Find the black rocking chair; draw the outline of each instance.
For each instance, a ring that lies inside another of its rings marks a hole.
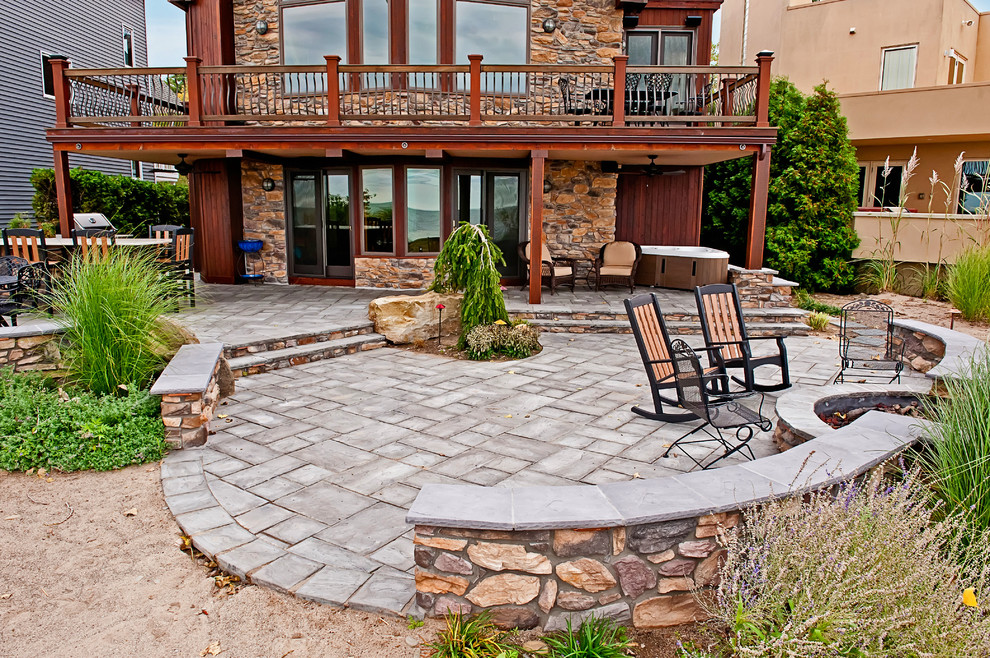
[[[684,454],[703,470],[738,452],[751,460],[756,459],[749,444],[758,429],[765,432],[772,428],[771,420],[762,414],[764,398],[762,393],[747,391],[736,393],[712,393],[713,379],[725,379],[726,375],[719,373],[706,374],[697,353],[682,340],[675,340],[671,345],[671,358],[675,374],[674,379],[679,404],[705,422],[674,441],[661,457],[667,457],[676,446],[714,442],[722,446],[722,454],[706,464],[683,450]],[[743,405],[739,401],[756,395],[760,397],[759,409],[755,411]],[[702,430],[708,438],[685,440]],[[722,430],[734,430],[734,438],[727,438]],[[727,382],[723,381],[718,387],[726,388]]]
[[[679,402],[674,398],[667,397],[661,392],[675,388],[674,370],[670,354],[670,339],[656,294],[652,293],[624,300],[626,310],[647,375],[654,404],[654,410],[644,409],[638,406],[631,407],[633,412],[648,419],[664,422],[683,422],[699,418],[694,413],[680,409],[674,413],[664,410],[664,403],[670,407],[679,407]],[[724,375],[725,370],[715,366],[705,370],[708,375],[716,373]],[[719,363],[721,357],[719,348],[715,348],[711,353],[715,363]],[[712,378],[712,383],[719,387],[725,380],[724,376]],[[724,391],[719,388],[712,392]]]
[[[845,380],[847,371],[859,371],[862,378],[875,377],[885,378],[889,375],[888,383],[899,382],[903,366],[904,341],[895,341],[893,334],[893,311],[891,307],[881,302],[870,300],[857,300],[847,304],[842,308],[839,343],[839,354],[841,362],[841,369],[836,381],[842,384]]]

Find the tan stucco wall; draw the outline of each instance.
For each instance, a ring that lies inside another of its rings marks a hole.
[[[806,93],[826,78],[839,94],[878,90],[883,48],[918,43],[918,59],[915,86],[929,86],[947,83],[949,62],[944,52],[952,47],[968,59],[964,82],[972,81],[977,67],[977,37],[982,30],[981,22],[990,22],[964,0],[825,0],[813,3],[802,0],[750,0],[745,56],[741,51],[745,0],[726,0],[722,8],[720,65],[737,65],[751,60],[760,49],[775,51],[773,74],[786,76]],[[990,39],[980,44],[981,53],[990,51]],[[974,20],[973,26],[963,26],[963,20]]]
[[[891,242],[895,242],[893,257],[895,261],[915,263],[937,263],[952,264],[962,250],[976,243],[986,243],[988,237],[986,224],[961,216],[944,217],[936,214],[928,215],[885,213],[855,213],[854,227],[861,240],[860,245],[853,252],[853,258],[875,258],[886,249]]]

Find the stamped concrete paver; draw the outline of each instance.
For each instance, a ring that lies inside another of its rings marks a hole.
[[[240,379],[237,392],[222,408],[228,419],[204,447],[172,453],[163,464],[163,488],[171,508],[201,550],[215,556],[229,570],[314,601],[403,614],[408,610],[414,594],[411,530],[403,518],[424,483],[471,484],[499,487],[598,484],[675,475],[695,467],[684,451],[700,458],[711,452],[711,446],[691,446],[663,459],[665,447],[695,424],[659,424],[634,415],[629,407],[650,404],[645,375],[632,336],[543,334],[544,352],[526,360],[494,363],[462,361],[396,349],[381,349]],[[824,384],[837,373],[835,342],[815,337],[787,338],[794,383]],[[768,433],[751,442],[758,456],[775,452]],[[774,396],[768,394],[764,411],[772,415]],[[732,457],[725,464],[739,463],[743,457]]]

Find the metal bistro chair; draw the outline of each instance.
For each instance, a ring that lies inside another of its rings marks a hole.
[[[707,463],[700,461],[686,451],[681,451],[698,466],[704,470],[737,452],[751,460],[756,459],[748,443],[758,431],[769,431],[772,427],[772,421],[762,414],[764,398],[763,394],[751,391],[736,393],[711,393],[711,380],[726,377],[722,373],[705,374],[697,353],[682,340],[676,340],[670,345],[675,384],[679,405],[694,414],[704,422],[699,426],[674,441],[661,457],[667,457],[676,446],[716,442],[722,449],[722,454]],[[740,403],[742,399],[760,396],[759,410],[753,410]],[[685,440],[702,430],[709,438]],[[722,430],[734,430],[734,437],[726,437]],[[728,386],[724,380],[720,386]]]
[[[652,293],[624,300],[626,311],[646,370],[654,405],[653,412],[637,406],[632,407],[632,412],[649,419],[664,422],[681,422],[698,419],[694,413],[680,408],[676,414],[663,409],[664,404],[675,408],[679,406],[678,400],[667,397],[661,392],[675,388],[674,366],[671,357],[671,342],[656,294]],[[710,379],[713,393],[728,392],[721,386],[727,383],[724,369],[718,366],[705,369],[705,376],[722,375]],[[720,347],[710,351],[716,364],[721,360]]]
[[[730,369],[742,369],[744,379],[732,378],[745,386],[746,390],[777,391],[790,387],[790,381],[786,349],[783,336],[749,336],[744,323],[737,289],[734,284],[712,284],[695,288],[696,300],[706,347],[721,347],[724,367]],[[767,365],[780,367],[782,383],[773,385],[755,384],[755,368]],[[777,353],[756,357],[752,355],[751,342],[757,340],[774,340],[777,344]]]
[[[904,341],[896,341],[893,336],[893,310],[889,305],[873,300],[856,300],[842,307],[839,343],[839,354],[841,362],[841,369],[836,380],[839,384],[845,381],[847,371],[861,371],[861,377],[878,377],[885,378],[889,373],[890,377],[887,383],[899,382],[903,366]]]
[[[188,298],[191,307],[195,307],[195,276],[193,264],[194,229],[180,227],[172,233],[172,243],[169,251],[170,255],[169,260],[164,261],[170,269],[171,274],[177,278],[182,284],[184,289],[184,295]]]
[[[100,229],[72,229],[71,234],[74,247],[83,259],[96,261],[104,259],[109,255],[110,247],[116,244],[116,231]]]
[[[10,326],[17,326],[17,316],[38,307],[38,296],[45,288],[47,280],[46,271],[43,264],[29,264],[26,259],[10,256],[0,257],[0,327],[9,326],[3,316],[11,317]]]

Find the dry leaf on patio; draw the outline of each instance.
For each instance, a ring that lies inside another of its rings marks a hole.
[[[16,520],[20,520],[21,516],[17,514],[16,514],[8,516],[4,518],[4,520],[9,521]]]
[[[135,508],[131,508],[131,509],[124,511],[123,514],[125,517],[136,516],[138,512],[139,511]]]
[[[219,414],[217,417],[217,418],[224,419],[228,417],[228,414]]]
[[[207,648],[200,652],[200,657],[211,656],[215,656],[220,654],[222,650],[221,650],[219,642],[212,642]]]

